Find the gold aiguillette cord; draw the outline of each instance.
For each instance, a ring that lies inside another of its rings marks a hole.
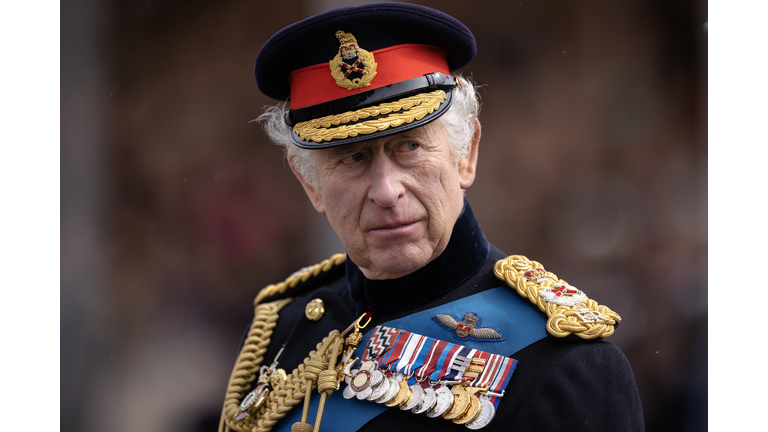
[[[323,412],[326,399],[333,391],[338,389],[340,383],[344,378],[344,371],[348,363],[354,363],[357,359],[352,360],[351,355],[357,347],[362,339],[361,329],[366,327],[370,322],[372,317],[370,312],[366,312],[340,334],[337,330],[332,331],[327,342],[310,360],[303,375],[306,390],[301,422],[294,423],[291,428],[291,432],[319,432]],[[307,422],[311,397],[312,381],[316,381],[318,390],[321,395],[314,428]],[[341,365],[336,368],[336,362],[341,350],[342,343],[345,344],[345,355]],[[333,350],[326,367],[322,359],[330,346]],[[354,333],[344,340],[345,335],[354,328]],[[368,320],[361,324],[364,319]]]

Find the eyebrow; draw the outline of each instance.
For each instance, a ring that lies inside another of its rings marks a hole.
[[[329,158],[334,158],[344,154],[355,153],[362,149],[370,145],[369,141],[354,143],[325,149]],[[396,139],[393,137],[398,137],[402,139],[429,139],[430,134],[426,131],[421,131],[420,128],[414,128],[395,135],[384,137],[381,139]]]
[[[341,146],[333,147],[328,148],[326,154],[331,157],[334,157],[352,152],[353,153],[361,148],[366,145],[362,143],[355,143]]]

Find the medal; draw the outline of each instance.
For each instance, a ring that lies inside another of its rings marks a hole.
[[[446,386],[442,386],[435,391],[437,400],[434,406],[431,410],[426,413],[427,417],[434,418],[441,416],[450,409],[454,401],[454,397],[450,390]]]
[[[424,394],[424,390],[418,382],[409,387],[412,395],[411,400],[407,403],[400,407],[401,410],[412,410],[419,403],[422,398]]]
[[[375,401],[383,396],[388,390],[390,386],[390,382],[384,373],[380,371],[376,371],[381,375],[382,379],[378,384],[373,387],[371,395],[366,399],[370,401]]]
[[[466,424],[476,419],[480,412],[481,406],[479,398],[473,394],[469,394],[469,405],[466,410],[464,414],[453,420],[454,423],[459,424]]]
[[[431,418],[440,417],[471,429],[479,429],[490,423],[494,418],[497,405],[509,381],[517,363],[514,359],[427,337],[406,331],[377,325],[370,337],[363,355],[360,367],[345,374],[348,386],[342,395],[347,399],[367,400],[416,414],[425,414]],[[415,383],[408,385],[410,377],[415,377]]]
[[[359,369],[353,370],[351,376],[344,378],[348,385],[343,392],[343,396],[347,399],[354,397],[360,400],[372,400],[372,395],[374,390],[378,390],[385,379],[384,375],[381,371],[377,370],[374,362],[369,360],[364,362]]]
[[[360,392],[357,392],[355,395],[358,400],[365,400],[372,394],[372,390],[371,388],[367,388]]]
[[[350,399],[355,398],[356,394],[352,388],[351,383],[351,376],[349,376],[345,378],[347,385],[347,386],[342,393],[343,397],[346,399]],[[356,369],[352,371],[352,375],[357,373],[357,369]]]
[[[429,387],[423,390],[424,392],[422,398],[412,410],[413,413],[417,414],[421,414],[430,410],[433,408],[437,400],[436,392],[433,388]]]
[[[355,393],[358,393],[364,390],[370,386],[373,377],[371,372],[375,366],[372,361],[368,361],[363,363],[357,371],[351,378],[350,385]]]
[[[407,383],[407,379],[402,377],[398,384],[398,389],[396,394],[394,398],[388,402],[385,403],[386,406],[391,407],[399,407],[411,400],[411,393],[410,388]]]
[[[277,387],[280,383],[286,379],[287,375],[283,369],[275,369],[278,363],[278,359],[286,346],[283,345],[270,366],[262,366],[260,369],[260,374],[257,382],[257,386],[249,393],[245,397],[238,408],[235,419],[237,421],[241,421],[253,414],[263,403],[269,393],[269,388],[268,386],[271,382],[272,388]]]
[[[389,383],[387,391],[380,397],[374,401],[380,404],[385,403],[393,399],[396,395],[399,389],[399,382],[394,378],[391,377],[387,379]]]
[[[239,408],[235,420],[239,421],[243,420],[252,414],[262,403],[269,391],[266,387],[267,383],[259,383],[254,390],[251,391],[243,400]]]
[[[447,420],[453,420],[464,414],[470,402],[469,393],[460,385],[456,385],[451,391],[454,400],[449,410],[448,410],[441,416]]]
[[[482,428],[489,424],[493,419],[495,415],[495,409],[493,405],[490,401],[486,396],[481,396],[477,399],[479,399],[480,405],[480,410],[478,414],[476,419],[466,424],[466,427],[470,429],[475,430]]]

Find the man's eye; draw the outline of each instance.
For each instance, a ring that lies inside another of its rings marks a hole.
[[[400,145],[400,151],[411,151],[415,150],[420,146],[418,143],[412,142],[408,142]]]
[[[341,163],[346,164],[354,164],[363,160],[365,156],[361,153],[356,153],[352,155],[345,158],[341,160]]]

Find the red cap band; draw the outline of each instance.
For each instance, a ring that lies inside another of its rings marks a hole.
[[[326,102],[421,76],[433,72],[440,72],[446,75],[450,74],[445,51],[438,47],[420,44],[404,44],[373,51],[375,61],[378,65],[376,74],[369,86],[358,89],[348,90],[337,85],[331,74],[329,63],[318,64],[293,71],[289,77],[291,93],[291,108],[295,109]]]

